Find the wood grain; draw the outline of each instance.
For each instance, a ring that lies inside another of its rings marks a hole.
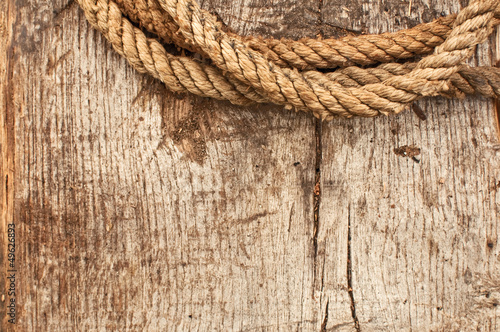
[[[0,274],[1,305],[0,310],[1,323],[2,328],[8,324],[7,307],[10,302],[8,296],[10,285],[7,273],[9,260],[8,253],[9,246],[8,235],[8,225],[13,223],[14,203],[14,155],[15,151],[14,120],[15,117],[11,107],[11,93],[13,86],[8,84],[13,75],[9,70],[12,54],[11,43],[12,45],[12,18],[13,14],[10,7],[7,3],[3,2],[0,5],[0,48],[0,159],[0,251],[0,261],[1,265]]]
[[[456,101],[429,99],[417,103],[428,119],[422,120],[411,110],[391,118],[337,120],[321,124],[307,114],[290,112],[274,106],[245,108],[192,96],[171,94],[161,83],[134,71],[87,22],[75,2],[10,0],[0,4],[0,134],[1,154],[1,289],[5,289],[6,224],[16,223],[17,262],[17,325],[6,322],[6,297],[1,299],[2,330],[35,331],[197,331],[352,331],[391,330],[416,331],[466,330],[499,331],[500,263],[498,244],[500,205],[500,145],[493,101],[477,97]],[[450,0],[414,1],[408,16],[408,2],[391,1],[244,1],[212,0],[200,3],[215,14],[236,33],[292,38],[392,31],[459,10],[459,3]],[[479,48],[472,64],[491,65],[500,55],[498,36]],[[405,145],[418,147],[421,153],[411,160],[393,151]]]
[[[500,329],[499,308],[500,267],[498,241],[500,214],[499,180],[500,176],[500,146],[494,106],[491,100],[472,96],[462,101],[450,101],[440,98],[419,101],[416,106],[425,114],[426,121],[410,110],[396,117],[371,119],[335,120],[323,125],[322,144],[320,229],[318,242],[324,251],[326,272],[339,265],[332,258],[339,249],[331,245],[332,237],[343,238],[348,234],[351,238],[347,247],[352,260],[348,268],[353,302],[352,313],[362,330],[409,330],[466,331],[471,330],[496,331]],[[389,29],[410,27],[430,15],[436,17],[457,5],[452,1],[437,1],[427,7],[414,1],[410,16],[406,17],[407,4],[395,1],[384,4],[370,2],[359,7],[340,1],[330,7],[325,0],[324,22],[345,25],[348,30],[377,33],[383,19]],[[480,46],[470,63],[474,65],[492,65],[498,60],[498,37],[492,37],[488,44]],[[366,27],[357,20],[339,22],[338,6],[353,10],[362,21],[375,24]],[[413,159],[400,156],[395,149],[402,146],[417,146],[422,152]],[[325,283],[335,282],[337,277],[327,275]]]

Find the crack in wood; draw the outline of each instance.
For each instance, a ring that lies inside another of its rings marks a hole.
[[[313,204],[314,228],[313,233],[314,261],[314,280],[316,280],[316,274],[318,247],[318,241],[319,223],[320,219],[319,214],[319,209],[321,198],[321,168],[322,148],[321,139],[322,123],[320,119],[316,119],[315,128],[315,139],[316,143],[315,148],[315,183],[313,193]]]
[[[329,300],[328,298],[325,310],[324,318],[321,327],[320,332],[325,332],[327,331],[326,328],[328,321],[328,312],[329,304]]]
[[[500,101],[499,99],[495,99],[496,120],[497,130],[497,135],[500,141]]]
[[[323,37],[324,33],[323,32],[323,21],[322,14],[323,4],[323,0],[319,0],[318,6],[318,10],[317,29],[317,35]]]
[[[355,303],[352,280],[352,272],[351,249],[351,207],[349,204],[348,209],[348,226],[347,249],[347,274],[348,292],[351,302],[351,312],[355,327],[356,331],[360,332],[361,330],[358,318],[357,319]]]
[[[500,141],[500,99],[495,99],[495,108],[497,131],[497,136],[499,139]],[[500,67],[500,59],[495,65],[496,67]]]

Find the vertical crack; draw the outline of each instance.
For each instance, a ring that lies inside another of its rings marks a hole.
[[[325,332],[327,331],[326,328],[328,321],[328,316],[329,300],[328,300],[326,305],[324,318],[321,327],[320,332]]]
[[[313,204],[314,226],[313,234],[314,260],[314,280],[316,280],[316,272],[318,248],[318,237],[320,216],[319,215],[319,209],[321,198],[321,166],[322,150],[321,139],[322,123],[320,119],[316,119],[315,122],[315,184],[313,192]]]
[[[315,184],[313,194],[313,202],[314,224],[314,235],[313,239],[314,253],[314,273],[316,273],[316,261],[318,249],[318,245],[317,240],[319,228],[319,209],[321,194],[321,168],[322,148],[321,141],[322,127],[322,123],[320,119],[315,119]],[[322,14],[323,0],[319,0],[318,7],[317,30],[317,34],[322,36]]]
[[[317,29],[317,36],[319,37],[323,37],[323,21],[322,12],[323,4],[323,0],[319,0],[318,6],[318,10]]]
[[[313,215],[314,219],[313,238],[314,255],[313,264],[313,286],[315,286],[317,274],[318,238],[319,230],[320,214],[319,209],[321,201],[321,170],[322,148],[322,142],[321,138],[322,134],[322,123],[321,119],[315,119],[315,129],[314,133],[315,139],[315,181],[313,193]],[[322,13],[323,0],[319,0],[318,7],[317,30],[317,36],[320,37],[323,35],[322,26],[323,26]],[[328,321],[329,298],[327,301],[324,318],[319,332],[325,332]],[[323,264],[323,269],[321,279],[321,294],[323,294],[324,280],[324,261]],[[321,299],[319,303],[323,303]]]
[[[322,127],[322,121],[319,119],[315,119],[315,183],[313,195],[314,228],[314,236],[313,240],[314,250],[314,256],[315,268],[316,266],[316,260],[318,248],[317,238],[319,229],[319,209],[321,194],[321,169],[322,147],[321,141]],[[323,0],[319,0],[318,9],[318,16],[317,23],[318,35],[322,35],[322,12]]]
[[[495,99],[496,120],[497,128],[497,134],[500,141],[500,99]]]
[[[495,101],[495,109],[497,129],[497,133],[499,140],[500,138],[500,99],[496,98]],[[496,67],[500,67],[500,60],[496,63]]]
[[[351,312],[355,327],[356,331],[361,332],[359,321],[356,315],[356,312],[354,296],[352,281],[352,271],[351,248],[351,209],[350,204],[348,207],[348,225],[347,248],[347,274],[348,292],[351,302]]]
[[[317,270],[318,240],[320,216],[319,210],[321,198],[321,168],[322,148],[321,141],[322,123],[320,119],[315,119],[315,133],[314,131],[315,139],[315,181],[313,193],[313,218],[314,216],[313,225],[313,246],[314,250],[313,267],[313,286],[316,286],[317,274]],[[317,23],[316,21],[317,29],[317,35],[318,37],[322,36],[322,12],[323,0],[318,0]],[[323,289],[323,281],[324,277],[322,276],[321,292]]]

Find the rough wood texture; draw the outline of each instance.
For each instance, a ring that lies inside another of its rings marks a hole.
[[[476,97],[461,101],[427,100],[418,103],[428,119],[422,121],[412,110],[391,118],[336,120],[322,125],[306,114],[288,112],[273,106],[246,108],[168,92],[160,83],[133,71],[88,24],[74,2],[11,0],[0,3],[0,65],[1,223],[1,288],[6,289],[6,224],[16,223],[17,331],[119,330],[142,331],[231,330],[238,331],[465,330],[500,331],[500,260],[498,243],[500,206],[500,146],[494,102]],[[409,15],[409,2],[324,0],[287,2],[204,0],[203,7],[217,13],[226,24],[238,33],[291,37],[393,31],[460,9],[456,0],[413,1]],[[472,63],[493,64],[500,56],[498,37],[492,37],[489,44],[480,47]],[[5,314],[7,296],[2,292],[2,330],[14,330]],[[404,146],[421,149],[413,160],[394,149]]]

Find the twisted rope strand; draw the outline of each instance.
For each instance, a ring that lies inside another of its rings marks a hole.
[[[236,104],[245,105],[257,102],[272,102],[307,111],[312,111],[318,117],[329,119],[335,114],[346,116],[359,115],[366,116],[399,112],[409,103],[425,95],[460,96],[464,93],[480,93],[487,96],[499,95],[500,73],[490,67],[472,68],[459,64],[472,53],[475,45],[485,40],[499,22],[498,15],[500,8],[498,2],[492,0],[471,2],[453,21],[453,30],[448,32],[448,38],[436,48],[434,54],[426,57],[416,64],[388,64],[369,69],[350,67],[326,75],[313,70],[300,73],[295,69],[277,67],[262,54],[250,48],[244,38],[226,34],[212,15],[201,10],[193,0],[159,0],[162,7],[170,16],[157,10],[149,11],[150,21],[154,17],[171,17],[175,22],[166,29],[163,23],[155,25],[152,20],[146,29],[160,34],[176,25],[180,28],[176,33],[166,34],[166,38],[181,40],[184,46],[208,55],[219,68],[199,62],[189,57],[179,57],[168,53],[158,41],[147,38],[141,30],[134,27],[121,13],[140,8],[152,3],[153,8],[156,0],[137,0],[137,4],[133,6],[132,0],[115,0],[122,3],[121,8],[114,2],[106,0],[78,0],[88,19],[135,68],[162,80],[171,90],[179,92],[189,92],[202,96],[231,101]],[[138,21],[145,20],[137,16]]]
[[[109,40],[116,51],[127,59],[132,66],[141,73],[147,73],[164,82],[173,92],[189,92],[200,96],[213,98],[221,100],[227,100],[238,105],[247,105],[257,102],[261,103],[268,101],[253,89],[235,79],[228,78],[221,74],[220,70],[212,66],[202,64],[188,57],[176,56],[169,54],[160,43],[153,39],[148,39],[141,30],[136,28],[124,17],[115,3],[102,0],[79,0],[80,6],[83,8],[88,21],[103,34],[105,38]]]
[[[355,115],[366,116],[373,116],[379,113],[396,113],[404,109],[405,105],[421,96],[436,95],[441,91],[449,90],[447,83],[441,80],[448,78],[455,72],[457,68],[433,68],[423,59],[421,65],[409,74],[391,79],[383,84],[368,85],[361,88],[344,88],[320,73],[306,75],[284,68],[278,68],[259,53],[250,49],[238,38],[230,37],[218,28],[214,16],[202,11],[194,0],[159,0],[160,5],[178,24],[182,33],[190,44],[199,46],[208,54],[216,66],[233,73],[239,80],[266,92],[269,99],[276,104],[290,104],[299,109],[309,108],[316,116],[327,119],[336,114],[347,116]],[[473,6],[480,1],[475,1],[469,10],[463,9],[460,24],[456,23],[454,39],[465,35],[470,38],[469,32],[475,29],[475,39],[468,38],[469,48],[460,50],[449,50],[442,48],[431,57],[430,65],[441,59],[441,53],[450,54],[457,59],[462,59],[471,52],[471,47],[485,39],[495,23],[492,12],[498,11],[498,2],[491,0],[485,0],[489,6]],[[474,24],[469,21],[477,15],[479,10],[484,18]],[[408,90],[417,91],[417,94],[409,93]],[[448,46],[453,48],[453,42]]]
[[[389,62],[399,59],[405,59],[420,55],[431,53],[435,47],[441,44],[445,40],[452,28],[456,15],[452,14],[435,20],[430,23],[423,23],[411,28],[392,33],[387,33],[372,35],[351,36],[338,39],[319,39],[303,38],[297,41],[286,39],[266,39],[259,37],[250,36],[243,38],[249,47],[263,54],[270,60],[281,67],[294,67],[299,69],[332,68],[356,65],[369,65],[384,62]],[[133,21],[140,24],[149,31],[156,34],[166,43],[174,43],[180,47],[207,56],[201,49],[185,42],[175,21],[160,6],[156,0],[118,0],[116,1],[123,13]],[[222,30],[223,26],[216,20],[217,28]],[[206,15],[210,15],[207,11],[201,10]],[[232,37],[236,34],[227,33]]]
[[[346,87],[360,87],[364,85],[371,84],[380,83],[395,76],[399,76],[407,74],[416,67],[414,63],[401,64],[393,63],[391,64],[384,64],[374,68],[362,68],[355,66],[347,67],[327,74],[328,78]],[[496,97],[500,96],[499,90],[500,84],[499,80],[500,76],[500,69],[487,67],[473,68],[466,66],[461,66],[457,74],[451,77],[451,83],[453,88],[465,94],[480,94],[489,97]],[[220,75],[219,70],[208,65],[205,65],[204,72],[209,70],[214,78]],[[454,22],[456,15],[450,15],[445,18],[450,22]],[[261,98],[255,99],[256,102],[269,102],[269,100]],[[241,84],[242,91],[248,91],[249,87]],[[129,2],[128,6],[132,5],[134,1],[128,0],[116,0],[121,1]],[[141,0],[135,2],[135,8],[140,7]],[[219,81],[221,78],[215,78],[211,81]],[[449,96],[445,91],[442,95]],[[146,13],[148,12],[142,9],[142,12]],[[182,36],[178,32],[176,36]],[[156,4],[156,0],[147,0],[155,2]],[[150,21],[151,25],[155,21]],[[153,7],[157,9],[160,7]]]
[[[194,83],[191,75],[188,75],[182,66],[176,64],[177,58],[172,58],[168,56],[157,42],[153,40],[147,40],[140,30],[135,28],[125,19],[121,15],[117,7],[113,2],[109,3],[103,0],[99,0],[95,3],[88,0],[82,0],[81,3],[90,22],[95,26],[110,40],[117,51],[121,54],[127,57],[131,64],[141,72],[147,72],[163,81],[174,91],[181,92],[188,91],[201,96],[210,96],[219,99],[223,99],[216,89],[212,82],[205,82],[199,83],[199,81],[205,78],[202,74],[196,76],[198,84]],[[239,104],[248,104],[248,100],[231,99],[231,95],[228,99],[233,102]],[[212,85],[212,90],[201,91],[199,87],[209,86]],[[265,100],[256,100],[260,102]]]
[[[490,67],[472,67],[463,65],[458,68],[458,72],[450,77],[450,82],[453,88],[463,94],[479,94],[488,97],[500,98],[500,68]],[[344,68],[328,74],[329,79],[333,80],[346,87],[359,87],[370,84],[381,83],[393,77],[408,74],[415,68],[416,63],[407,63],[405,64],[391,63],[389,64],[383,64],[375,68],[362,68],[354,66]],[[442,92],[442,96],[449,96],[446,92]]]

